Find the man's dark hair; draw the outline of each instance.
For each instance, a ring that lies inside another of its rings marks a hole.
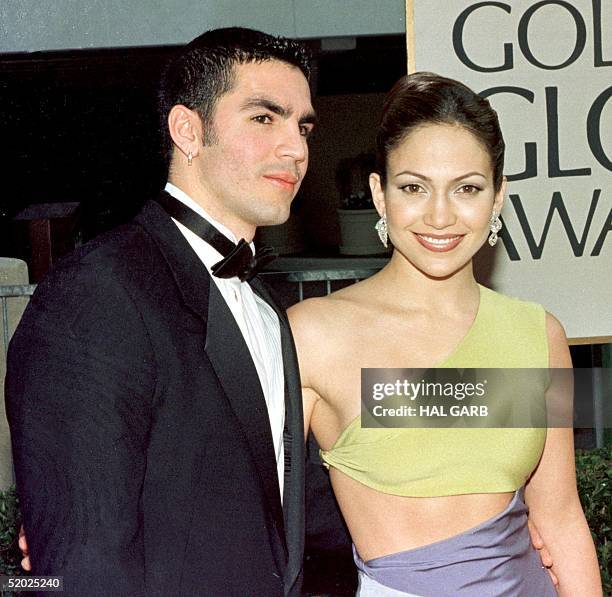
[[[299,68],[308,81],[310,74],[310,52],[303,44],[283,37],[276,37],[251,29],[232,27],[208,31],[191,41],[166,68],[161,80],[158,98],[158,108],[161,124],[164,157],[169,161],[172,145],[167,123],[168,114],[174,105],[181,104],[197,112],[203,122],[210,122],[218,99],[233,88],[235,76],[234,67],[240,64],[265,62],[271,60],[278,60]]]

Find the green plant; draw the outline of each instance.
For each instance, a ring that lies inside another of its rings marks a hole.
[[[21,519],[18,506],[18,499],[14,487],[0,493],[0,574],[15,576],[23,573],[20,563],[22,557],[17,544],[19,528],[21,524]]]
[[[18,536],[21,520],[15,488],[12,487],[5,491],[0,491],[0,575],[18,576],[25,574],[20,564],[22,556],[18,546]],[[0,594],[4,597],[14,597],[14,593],[0,590]]]
[[[604,595],[612,595],[612,449],[612,445],[601,449],[576,451],[576,469],[579,495],[596,547],[601,572]]]

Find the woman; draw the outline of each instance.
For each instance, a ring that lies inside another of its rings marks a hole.
[[[429,73],[418,73],[400,79],[386,100],[377,140],[378,171],[370,176],[372,195],[381,219],[377,227],[384,243],[388,237],[395,249],[388,265],[371,278],[323,298],[310,299],[293,307],[289,313],[298,350],[306,419],[319,442],[335,493],[352,537],[360,581],[359,596],[402,595],[556,595],[555,589],[528,538],[525,502],[553,558],[561,595],[601,595],[595,551],[576,491],[572,429],[362,429],[360,422],[361,368],[489,367],[494,368],[570,368],[571,362],[564,332],[559,322],[537,305],[511,299],[476,284],[471,260],[490,234],[495,243],[506,184],[503,174],[504,145],[495,112],[489,104],[460,83]]]

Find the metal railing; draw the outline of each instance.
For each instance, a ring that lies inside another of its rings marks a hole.
[[[293,283],[297,283],[299,300],[304,300],[304,284],[310,282],[325,282],[325,294],[331,294],[333,281],[352,281],[356,282],[373,274],[379,270],[370,268],[366,269],[326,270],[325,269],[305,271],[277,272],[263,272],[263,276],[270,281],[276,280]],[[36,284],[23,284],[21,285],[0,285],[0,309],[2,320],[2,332],[4,353],[7,354],[10,335],[8,316],[8,299],[17,298],[31,297],[36,288]]]
[[[263,272],[263,276],[270,281],[276,280],[293,283],[297,283],[299,300],[304,300],[304,284],[310,282],[325,282],[325,294],[331,294],[333,281],[351,281],[356,282],[373,274],[379,270],[370,268],[366,269],[325,270],[325,269],[302,271],[278,272]],[[8,316],[8,299],[17,298],[31,297],[36,288],[36,284],[22,284],[20,285],[0,285],[0,309],[2,320],[2,331],[4,354],[7,354],[10,335]]]
[[[327,269],[305,270],[281,272],[267,271],[262,272],[262,277],[268,281],[279,281],[284,282],[297,283],[299,301],[304,300],[304,284],[310,282],[325,282],[325,294],[328,295],[332,292],[332,282],[336,281],[340,282],[345,281],[357,282],[370,276],[380,270],[377,268],[363,268],[361,269]]]
[[[0,300],[2,321],[3,343],[5,356],[8,350],[9,339],[10,335],[9,331],[8,310],[8,300],[11,298],[17,298],[30,297],[33,293],[37,285],[29,284],[23,284],[21,285],[0,285]]]

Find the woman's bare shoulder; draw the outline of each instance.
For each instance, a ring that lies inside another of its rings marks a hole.
[[[292,330],[297,342],[304,344],[311,340],[319,343],[322,336],[331,337],[337,337],[342,335],[344,330],[349,330],[364,308],[366,304],[361,295],[358,283],[342,289],[325,296],[306,299],[290,307],[287,312]]]
[[[549,366],[552,368],[571,368],[572,364],[568,346],[568,342],[564,328],[560,321],[548,311],[546,314],[546,328],[549,352]]]
[[[287,312],[292,325],[315,325],[319,322],[328,325],[330,322],[342,320],[364,302],[361,295],[360,282],[324,296],[306,299],[290,307]]]

